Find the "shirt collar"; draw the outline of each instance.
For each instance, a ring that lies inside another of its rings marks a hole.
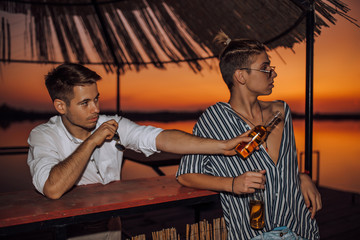
[[[57,125],[61,127],[61,128],[64,132],[67,138],[71,141],[77,144],[79,144],[83,142],[83,141],[75,137],[68,131],[63,123],[61,116],[59,116],[57,120]]]

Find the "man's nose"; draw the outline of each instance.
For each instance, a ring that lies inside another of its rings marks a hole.
[[[275,70],[273,72],[273,76],[272,74],[273,78],[275,78],[277,77],[277,74]]]
[[[91,110],[93,111],[91,112],[98,113],[100,112],[99,104],[97,102],[93,102]]]

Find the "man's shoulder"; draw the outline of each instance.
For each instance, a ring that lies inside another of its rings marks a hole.
[[[204,113],[211,112],[219,112],[228,111],[226,110],[231,109],[231,107],[228,103],[222,102],[218,102],[213,105],[208,107],[204,112]]]
[[[207,133],[206,137],[210,137],[214,138],[216,135],[218,130],[220,130],[220,129],[225,131],[227,125],[229,125],[233,120],[231,116],[231,111],[232,113],[231,106],[227,103],[221,102],[217,102],[217,103],[207,108],[200,117],[195,126],[194,130],[199,130]]]
[[[61,127],[61,117],[59,116],[53,116],[46,122],[39,125],[32,129],[29,135],[29,141],[35,141],[38,139],[44,139],[53,138],[54,136],[58,136],[60,131],[59,131]]]
[[[57,115],[52,117],[48,120],[48,121],[38,125],[31,130],[33,131],[44,131],[58,128],[60,124],[61,120],[61,117]]]
[[[290,111],[290,106],[285,101],[281,100],[277,100],[272,102],[273,106],[273,108],[275,111],[279,111],[285,114],[285,115],[289,114],[291,110]]]
[[[287,114],[288,111],[290,111],[289,105],[284,101],[282,100],[277,100],[273,101],[261,101],[261,103],[262,109],[266,111],[267,110],[271,112],[274,112],[279,111],[283,114]]]
[[[201,115],[199,119],[199,120],[203,119],[212,118],[217,118],[220,116],[225,114],[230,108],[231,111],[231,106],[227,103],[222,102],[218,102],[213,105],[208,107]]]

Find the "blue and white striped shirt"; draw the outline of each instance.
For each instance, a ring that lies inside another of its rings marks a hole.
[[[319,239],[319,233],[317,224],[315,220],[311,219],[311,214],[306,206],[301,192],[296,149],[290,110],[289,106],[284,101],[284,109],[285,115],[283,132],[278,161],[276,165],[270,157],[263,146],[244,161],[237,156],[213,155],[187,155],[182,158],[177,174],[177,176],[188,173],[198,173],[226,177],[235,177],[254,169],[266,169],[265,202],[265,227],[261,230],[255,230],[250,227],[249,218],[249,200],[247,195],[235,195],[231,193],[225,192],[220,193],[221,202],[225,219],[228,229],[228,239],[250,239],[260,234],[261,232],[270,231],[276,227],[282,226],[286,226],[294,232],[304,238],[309,239]],[[223,140],[233,138],[241,134],[250,129],[249,125],[236,114],[228,103],[219,102],[206,110],[202,115],[194,128],[193,133],[198,136]]]

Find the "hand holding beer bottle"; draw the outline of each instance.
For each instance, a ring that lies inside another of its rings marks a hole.
[[[265,227],[265,213],[264,194],[264,190],[262,189],[255,189],[255,192],[249,195],[250,203],[250,224],[253,229],[259,230]],[[257,170],[252,170],[255,172],[259,172],[260,170],[255,169]]]
[[[264,126],[262,125],[255,126],[250,132],[248,136],[252,138],[252,139],[249,143],[243,142],[236,146],[235,150],[240,157],[244,160],[249,156],[250,156],[253,151],[264,142],[265,142],[268,136],[271,132],[282,120],[281,116],[281,112],[277,111],[274,116],[268,124]]]

